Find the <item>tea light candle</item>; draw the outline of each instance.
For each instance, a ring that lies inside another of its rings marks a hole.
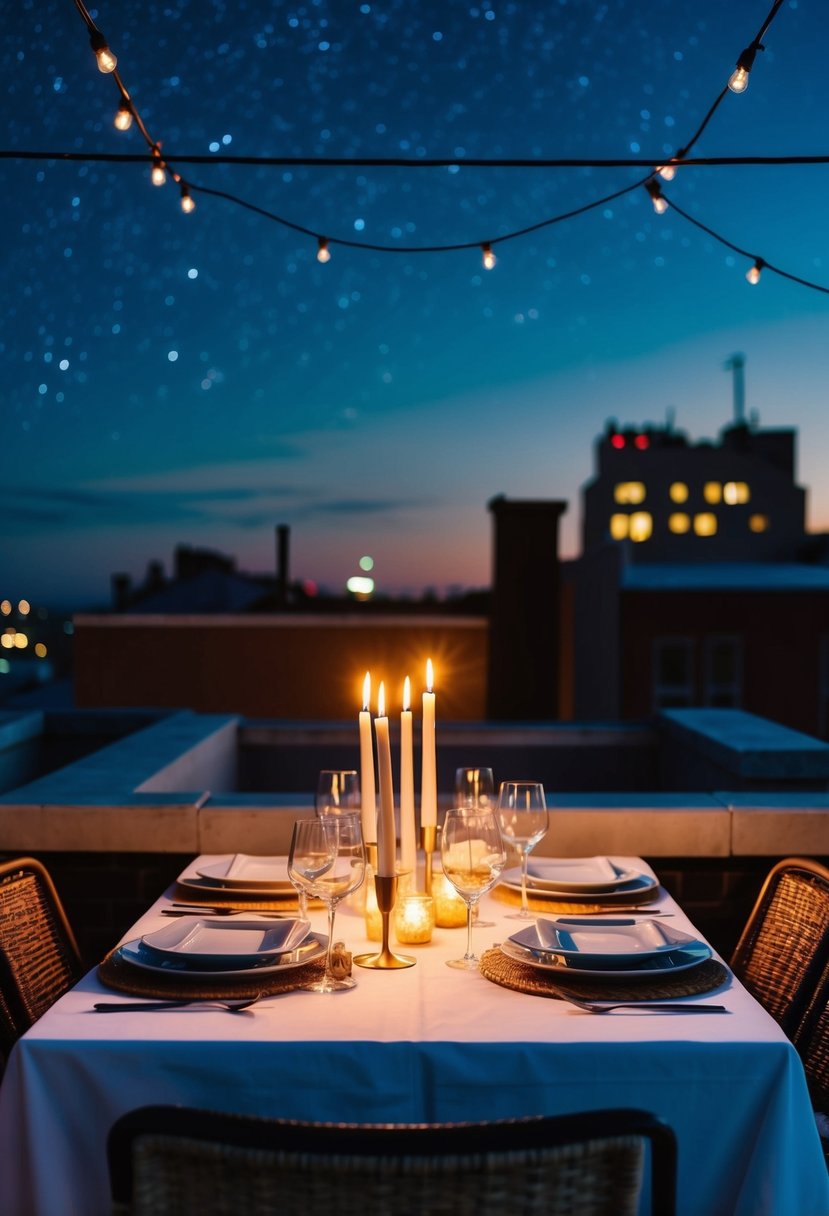
[[[378,696],[378,716],[374,722],[377,745],[377,754],[380,806],[377,827],[378,876],[395,877],[396,845],[396,836],[394,810],[394,797],[389,732],[389,721],[385,714],[385,703],[384,686],[381,681]]]
[[[410,680],[408,676],[404,680],[403,703],[400,720],[400,863],[403,871],[414,871],[416,864],[415,814],[414,799],[413,758],[413,732],[412,713],[410,709]]]
[[[436,827],[437,815],[435,712],[435,695],[432,690],[433,678],[432,660],[428,659],[426,667],[426,690],[422,695],[422,764],[421,787],[421,827]]]
[[[442,871],[438,871],[433,875],[432,894],[435,906],[435,924],[439,927],[450,928],[467,926],[467,908],[465,903],[454,887]]]
[[[375,779],[370,709],[371,677],[366,671],[363,688],[363,708],[359,715],[359,727],[361,774],[361,817],[364,841],[367,845],[377,842]]]
[[[394,926],[397,939],[400,943],[411,944],[424,944],[431,941],[435,918],[435,905],[432,897],[421,893],[409,892],[399,899],[394,908]]]

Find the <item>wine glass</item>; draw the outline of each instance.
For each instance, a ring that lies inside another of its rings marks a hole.
[[[496,815],[490,810],[469,810],[454,808],[447,812],[441,836],[441,853],[443,872],[467,905],[467,949],[462,959],[447,961],[448,966],[475,971],[480,964],[472,949],[472,931],[473,909],[482,895],[496,883],[506,863],[507,856]]]
[[[456,769],[454,807],[472,809],[478,808],[489,809],[492,805],[493,797],[495,789],[492,769],[487,767],[461,767]]]
[[[458,767],[455,773],[454,807],[465,809],[491,809],[493,805],[495,789],[493,771],[490,767]],[[480,919],[479,910],[476,904],[473,914],[474,924],[479,928],[494,927],[494,922]]]
[[[355,770],[322,770],[319,774],[315,799],[316,815],[330,814],[359,813],[361,805],[359,777]]]
[[[335,913],[338,903],[362,884],[365,874],[366,860],[360,816],[356,814],[339,814],[299,820],[294,825],[288,863],[290,880],[325,903],[328,910],[328,944],[324,978],[305,986],[310,990],[327,993],[356,986],[352,977],[335,978],[331,967]]]
[[[498,799],[498,820],[504,839],[519,850],[522,856],[521,907],[518,912],[508,914],[511,918],[531,919],[533,915],[529,909],[527,894],[527,869],[529,853],[548,830],[548,815],[543,783],[530,781],[508,781],[501,784]]]

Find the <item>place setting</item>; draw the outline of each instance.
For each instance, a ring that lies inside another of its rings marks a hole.
[[[482,954],[480,969],[485,977],[502,986],[539,996],[584,998],[599,1001],[631,1001],[647,1009],[647,1002],[685,997],[713,991],[728,979],[728,972],[705,942],[660,920],[629,917],[621,909],[617,916],[570,916],[540,917]],[[696,1007],[691,1002],[682,1008],[692,1013]]]
[[[99,963],[98,976],[106,986],[135,995],[165,999],[205,1000],[273,995],[318,981],[328,950],[329,936],[312,930],[309,921],[298,918],[229,918],[206,915],[196,918],[180,919],[118,945]]]
[[[627,914],[642,912],[652,915],[665,915],[655,904],[661,890],[658,878],[651,873],[633,868],[613,858],[602,856],[567,858],[528,858],[525,853],[522,867],[513,867],[503,872],[497,894],[504,902],[519,903],[532,913],[547,913],[560,911],[601,912],[618,908]]]
[[[297,889],[289,878],[286,857],[235,853],[198,861],[188,866],[176,879],[171,911],[177,909],[217,909],[285,912],[297,909]]]

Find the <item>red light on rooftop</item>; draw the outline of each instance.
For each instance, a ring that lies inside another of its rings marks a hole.
[[[623,448],[625,445],[625,439],[623,435],[619,434],[614,434],[611,438],[611,443],[614,448],[619,449]]]
[[[648,449],[650,442],[648,435],[638,435],[635,439],[635,445],[638,449],[643,450]]]

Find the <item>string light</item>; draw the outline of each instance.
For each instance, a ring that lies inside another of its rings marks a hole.
[[[669,204],[667,200],[662,194],[660,185],[653,177],[645,183],[645,187],[652,200],[654,210],[656,214],[661,215],[667,211]]]
[[[132,126],[133,116],[131,105],[127,102],[122,100],[116,113],[114,119],[115,128],[121,131],[127,131]]]
[[[757,258],[752,266],[747,272],[745,277],[750,284],[755,285],[759,282],[762,270],[765,264],[762,258]]]
[[[161,186],[165,184],[166,180],[166,176],[165,165],[161,157],[158,147],[153,148],[152,158],[151,181],[154,186]]]
[[[731,78],[715,99],[691,140],[670,159],[657,164],[644,178],[576,208],[499,236],[499,242],[516,239],[584,214],[616,200],[645,185],[657,214],[663,214],[669,205],[655,176],[672,181],[679,163],[697,166],[749,164],[829,164],[827,156],[789,157],[732,157],[692,158],[689,153],[729,91],[745,91],[757,51],[764,49],[762,39],[784,0],[775,0],[760,30],[739,57]],[[91,43],[101,70],[112,74],[122,99],[115,122],[118,129],[127,130],[134,120],[152,155],[152,183],[164,185],[167,169],[181,186],[181,209],[191,212],[195,207],[192,190],[228,201],[296,232],[318,239],[317,259],[323,263],[330,260],[329,238],[320,237],[312,230],[232,194],[190,182],[188,186],[160,155],[160,142],[152,139],[116,69],[117,61],[81,0],[74,1],[89,31]],[[220,157],[184,156],[180,161],[281,165],[296,164],[385,167],[399,165],[421,169],[446,166],[458,167],[454,159],[295,157]],[[392,254],[441,253],[480,247],[484,268],[493,269],[497,260],[492,250],[492,242],[469,241],[450,244],[420,246],[382,245],[336,237],[336,243],[348,248]],[[464,158],[464,165],[482,167],[605,167],[649,164],[646,159],[621,158],[600,160],[576,158],[549,160],[490,159]],[[137,161],[145,158],[123,154],[46,153],[0,150],[0,158],[101,161]],[[758,257],[748,274],[749,281],[757,283],[761,268],[806,287],[829,295],[829,288],[791,274]],[[720,243],[747,258],[754,257],[684,211],[672,200],[673,211]]]
[[[112,73],[117,65],[117,59],[115,55],[110,49],[104,36],[99,29],[93,27],[90,33],[90,44],[95,54],[99,71],[104,74]]]
[[[738,94],[744,93],[748,86],[750,72],[753,65],[757,50],[764,50],[763,45],[753,44],[743,50],[738,59],[737,64],[728,81],[728,87],[733,93]]]

